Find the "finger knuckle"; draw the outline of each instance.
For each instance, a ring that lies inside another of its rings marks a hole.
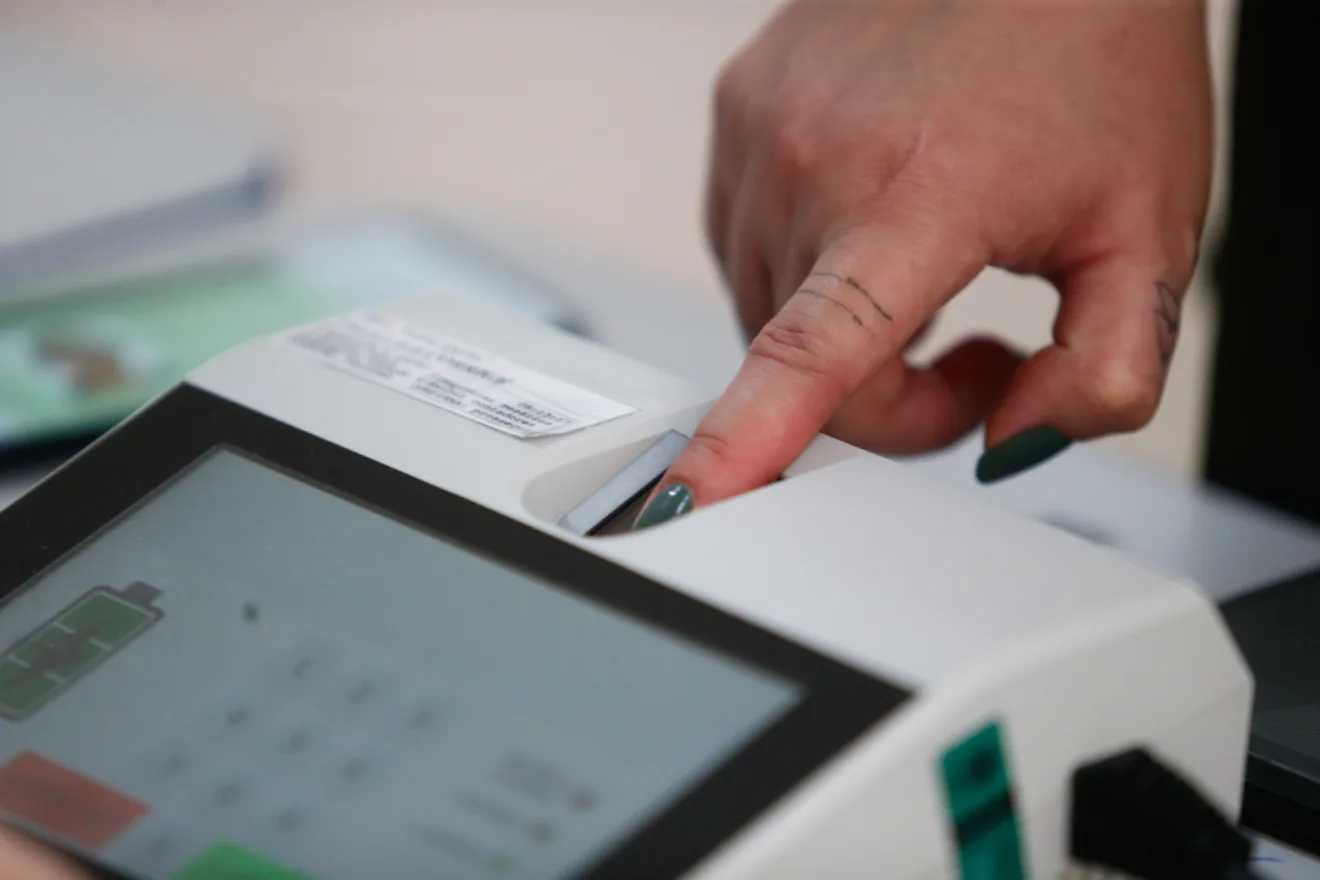
[[[753,92],[750,76],[746,73],[744,64],[740,60],[735,58],[724,67],[717,76],[714,93],[714,102],[716,114],[723,119],[736,119],[745,115],[746,108],[750,105]]]
[[[867,217],[884,217],[897,202],[910,206],[909,213],[919,218],[946,218],[941,222],[951,222],[952,218],[965,218],[966,225],[982,219],[972,206],[980,204],[984,190],[984,173],[966,162],[967,148],[956,137],[942,133],[932,124],[899,120],[894,127],[895,132],[884,148],[874,150],[870,173],[865,179],[865,190],[869,195]]]
[[[775,111],[773,145],[778,168],[780,174],[800,175],[809,171],[814,167],[820,154],[823,129],[812,109],[799,102],[785,101]]]
[[[1155,414],[1159,402],[1160,392],[1158,384],[1148,375],[1124,362],[1107,362],[1096,365],[1088,374],[1086,381],[1089,398],[1105,417],[1119,429],[1134,430],[1147,424]]]
[[[748,358],[771,363],[806,377],[831,393],[841,396],[846,392],[847,385],[846,378],[840,375],[834,355],[828,342],[818,331],[786,310],[765,325],[750,344]]]

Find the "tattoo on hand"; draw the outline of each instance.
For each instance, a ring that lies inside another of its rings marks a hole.
[[[814,297],[823,300],[844,311],[848,314],[855,325],[864,329],[870,329],[865,327],[864,323],[859,315],[852,309],[846,305],[816,290],[804,287],[798,289],[797,293]]]
[[[1176,345],[1181,319],[1181,302],[1179,296],[1168,284],[1158,279],[1155,283],[1157,303],[1154,313],[1156,320],[1156,335],[1161,363],[1166,366],[1171,363]]]
[[[893,318],[891,314],[881,306],[872,294],[851,276],[844,276],[824,271],[811,272],[810,277],[821,277],[833,279],[861,293],[868,301],[877,314],[886,320],[892,322]]]

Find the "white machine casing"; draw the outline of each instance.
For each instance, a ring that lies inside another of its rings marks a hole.
[[[1067,857],[1070,777],[1076,766],[1133,745],[1144,745],[1193,780],[1226,814],[1237,815],[1253,687],[1249,673],[1212,604],[1193,585],[1170,579],[1060,530],[997,509],[970,494],[928,482],[907,467],[823,436],[814,441],[779,482],[638,533],[583,539],[558,528],[555,520],[664,433],[693,431],[712,395],[595,344],[493,308],[445,299],[396,304],[389,313],[636,408],[635,413],[577,433],[524,441],[318,363],[275,339],[258,340],[224,354],[190,375],[189,383],[473,501],[866,672],[914,691],[914,697],[725,844],[687,876],[696,880],[833,878],[940,878],[957,876],[957,852],[944,800],[939,763],[944,750],[992,718],[1003,726],[1030,877],[1060,877],[1072,869]]]

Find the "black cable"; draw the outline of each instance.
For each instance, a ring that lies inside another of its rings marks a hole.
[[[1250,868],[1251,842],[1192,785],[1139,747],[1076,769],[1072,784],[1071,853],[1080,862],[1119,871],[1142,880],[1263,880]]]

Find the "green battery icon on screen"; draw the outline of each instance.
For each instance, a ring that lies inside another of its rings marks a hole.
[[[0,655],[0,718],[15,722],[27,720],[142,634],[163,617],[163,611],[154,604],[162,591],[143,582],[136,582],[121,590],[100,586],[91,589],[33,632]]]

